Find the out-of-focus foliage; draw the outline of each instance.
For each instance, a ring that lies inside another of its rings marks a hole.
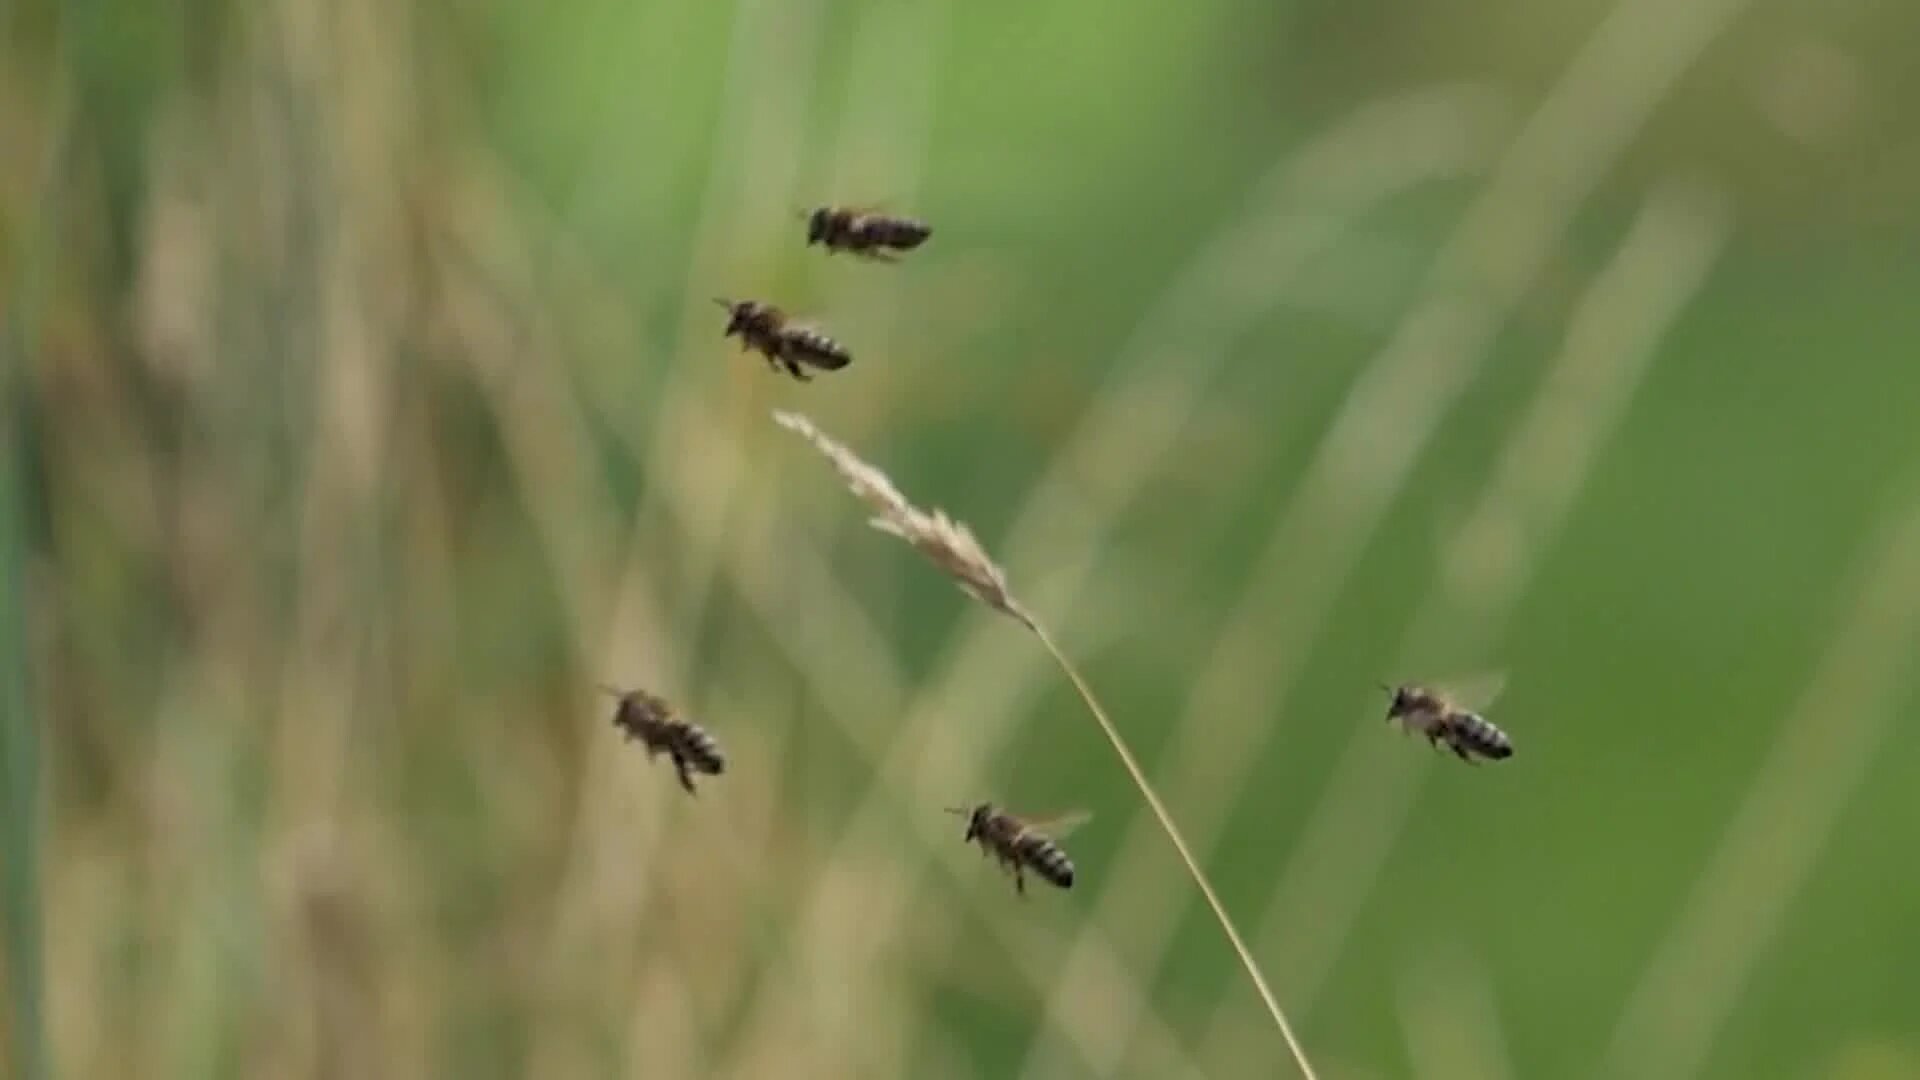
[[[24,1068],[36,1014],[61,1076],[1280,1076],[1282,1048],[1144,808],[1036,644],[886,541],[768,414],[798,408],[973,529],[1086,668],[1184,824],[1327,1077],[1886,1077],[1912,1072],[1920,996],[1913,731],[1920,383],[1919,9],[1870,3],[1182,3],[712,2],[51,4],[0,7],[0,302],[17,634],[6,634],[8,807],[39,806],[0,825],[12,926],[5,967],[7,1069]],[[1502,666],[1515,759],[1472,771],[1390,731],[1373,683]],[[1074,891],[1016,900],[940,809],[983,797],[1037,811],[1087,806]],[[697,715],[728,747],[729,768],[691,800],[610,726],[597,681],[646,685]],[[854,366],[801,387],[722,341],[713,295],[762,297],[816,316],[855,351]],[[933,222],[933,239],[896,268],[806,250],[796,211],[823,201],[882,202]]]

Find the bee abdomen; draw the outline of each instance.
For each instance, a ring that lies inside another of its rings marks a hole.
[[[1057,844],[1045,839],[1027,840],[1023,845],[1026,861],[1039,875],[1051,883],[1063,889],[1071,888],[1075,875],[1075,869],[1071,861]]]
[[[798,356],[819,367],[830,370],[842,368],[852,361],[850,352],[835,340],[811,329],[799,328],[791,331],[785,336],[785,343]]]
[[[1471,750],[1491,759],[1502,759],[1512,756],[1513,750],[1510,738],[1496,726],[1475,714],[1468,714],[1462,718],[1459,728],[1460,738]]]
[[[675,741],[680,752],[688,764],[700,772],[711,775],[720,775],[725,769],[725,758],[716,740],[699,725],[680,720],[675,733]]]
[[[931,235],[931,228],[920,222],[903,219],[886,218],[873,221],[870,225],[874,239],[880,244],[902,250],[912,250],[924,242]]]

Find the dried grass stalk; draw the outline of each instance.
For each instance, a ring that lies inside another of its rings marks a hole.
[[[852,491],[876,512],[869,525],[907,541],[976,599],[1036,630],[1033,619],[1010,594],[1004,572],[992,561],[969,529],[937,508],[927,512],[913,505],[892,483],[886,475],[851,452],[847,447],[823,433],[805,415],[775,410],[775,422],[807,439],[837,469]]]
[[[962,589],[993,608],[1016,619],[1035,634],[1084,702],[1167,836],[1218,921],[1306,1080],[1316,1080],[1316,1073],[1252,955],[1157,793],[1087,682],[1050,635],[1009,592],[1004,572],[994,563],[965,525],[954,521],[938,510],[924,511],[912,505],[885,474],[818,429],[806,416],[777,410],[773,415],[777,423],[803,436],[830,461],[855,494],[877,511],[870,524],[907,541],[957,582]]]

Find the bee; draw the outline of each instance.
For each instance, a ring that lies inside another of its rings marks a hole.
[[[969,808],[945,808],[946,812],[968,819],[964,841],[979,843],[984,857],[990,854],[996,857],[1003,869],[1012,874],[1017,892],[1024,896],[1025,869],[1031,869],[1043,879],[1062,889],[1071,889],[1076,872],[1073,864],[1055,840],[1088,821],[1091,815],[1083,811],[1074,811],[1046,819],[1026,819],[984,802]]]
[[[897,252],[912,250],[927,241],[932,229],[921,221],[886,213],[870,207],[825,206],[803,214],[808,223],[807,245],[822,244],[829,254],[842,250],[875,261],[898,262]]]
[[[1399,721],[1405,731],[1423,734],[1435,748],[1443,744],[1457,756],[1470,764],[1478,764],[1476,758],[1500,760],[1514,755],[1512,741],[1506,733],[1479,714],[1493,703],[1504,687],[1504,676],[1489,675],[1461,682],[1462,689],[1448,691],[1416,684],[1393,685],[1377,684],[1392,697],[1386,717],[1387,722]]]
[[[690,794],[696,794],[692,776],[694,772],[717,776],[725,771],[725,758],[715,739],[701,726],[677,714],[667,701],[644,690],[623,691],[601,683],[599,688],[617,699],[617,705],[611,722],[630,740],[641,741],[650,761],[664,751],[673,762],[681,786]]]
[[[759,350],[775,370],[783,369],[795,379],[803,382],[811,380],[801,367],[802,363],[825,370],[837,370],[847,366],[853,357],[845,347],[815,328],[795,321],[777,307],[760,301],[733,301],[716,297],[713,301],[729,311],[729,320],[722,337],[740,336],[743,349]]]

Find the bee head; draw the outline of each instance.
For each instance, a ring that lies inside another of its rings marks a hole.
[[[828,208],[823,207],[815,209],[807,215],[808,225],[807,244],[811,246],[821,241],[826,237],[831,214]]]
[[[621,730],[629,740],[633,738],[642,724],[644,704],[644,690],[624,691],[607,683],[599,683],[597,688],[614,699],[614,707],[611,719],[613,726]]]
[[[991,812],[991,804],[983,803],[970,808],[945,808],[946,812],[967,818],[968,822],[963,841],[972,842],[983,833],[986,820]]]
[[[1380,689],[1390,694],[1391,699],[1385,720],[1390,721],[1410,711],[1412,706],[1411,695],[1407,687],[1397,687],[1382,683],[1377,683]]]
[[[729,312],[729,320],[723,333],[723,337],[731,336],[743,330],[751,307],[751,301],[734,302],[724,298],[714,297],[714,302]]]
[[[982,803],[975,807],[970,814],[966,838],[971,841],[986,834],[988,822],[994,811],[990,803]]]

